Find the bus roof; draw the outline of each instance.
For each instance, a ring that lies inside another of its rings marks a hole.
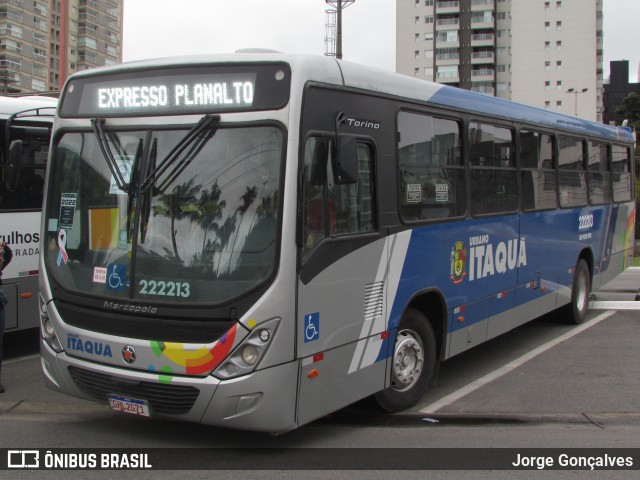
[[[515,122],[533,124],[553,130],[562,130],[576,134],[600,136],[613,140],[628,142],[634,142],[632,134],[624,129],[610,126],[580,118],[550,111],[544,109],[441,84],[426,81],[407,76],[361,66],[346,62],[339,62],[347,86],[369,89],[413,99],[473,114],[496,117]]]
[[[598,136],[621,142],[634,142],[634,137],[627,130],[503,99],[423,80],[368,66],[321,56],[284,54],[276,52],[245,50],[240,53],[175,57],[145,60],[125,63],[78,72],[67,80],[103,74],[130,72],[134,70],[143,70],[171,67],[239,63],[285,62],[291,65],[293,75],[303,83],[310,81],[344,86],[403,98],[420,103],[426,103],[478,115],[490,116],[520,123],[527,123],[554,130],[561,130],[575,134]]]
[[[56,107],[59,99],[55,98],[42,96],[24,96],[22,97],[0,97],[0,119],[6,119],[18,112],[33,109]],[[28,116],[23,118],[27,118],[31,120],[35,120],[37,116]],[[51,117],[46,120],[52,122]]]

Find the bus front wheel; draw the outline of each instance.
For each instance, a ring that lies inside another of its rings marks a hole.
[[[589,269],[587,263],[584,259],[580,259],[577,265],[573,282],[571,297],[571,302],[565,308],[565,313],[568,323],[575,324],[581,324],[585,319],[588,312],[591,283]]]
[[[376,401],[383,409],[389,412],[396,412],[404,410],[416,404],[423,396],[433,375],[436,362],[436,343],[433,329],[426,316],[416,309],[408,309],[404,314],[397,333],[392,356],[391,377],[391,383],[390,387],[375,394]]]

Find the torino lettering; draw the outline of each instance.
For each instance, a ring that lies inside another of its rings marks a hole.
[[[505,242],[501,242],[496,245],[489,243],[482,245],[477,245],[478,242],[469,242],[477,246],[469,248],[469,281],[472,281],[496,274],[503,274],[518,267],[527,265],[526,248],[526,243],[524,238],[519,238]]]

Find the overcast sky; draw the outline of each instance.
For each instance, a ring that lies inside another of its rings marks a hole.
[[[325,51],[325,39],[326,10],[330,7],[323,0],[124,0],[123,61],[181,55],[232,52],[239,49],[252,47],[269,48],[289,53],[303,53],[323,55]],[[395,0],[356,0],[343,13],[343,50],[345,59],[395,71]],[[640,0],[604,0],[604,22],[605,76],[609,75],[609,61],[627,59],[630,63],[630,81],[636,83],[640,58]]]

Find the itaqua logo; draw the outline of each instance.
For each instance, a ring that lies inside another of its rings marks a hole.
[[[450,279],[455,284],[461,284],[466,277],[470,282],[498,274],[504,274],[519,267],[527,265],[526,241],[523,237],[499,242],[492,242],[488,234],[476,236],[470,237],[468,250],[466,244],[461,241],[456,242],[450,251]]]

